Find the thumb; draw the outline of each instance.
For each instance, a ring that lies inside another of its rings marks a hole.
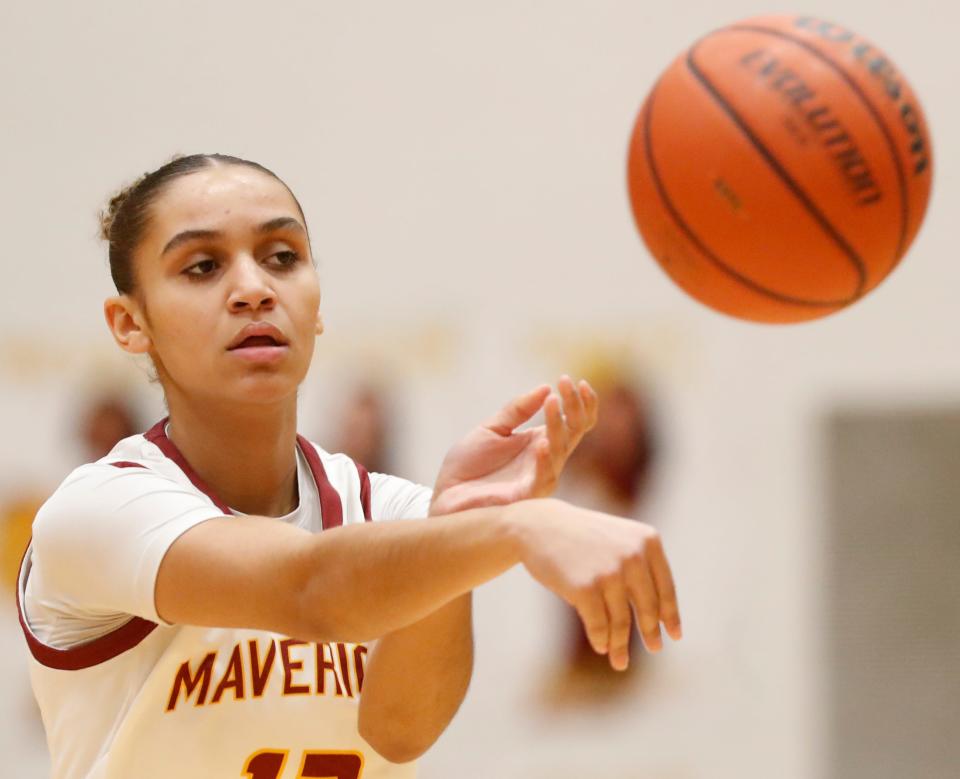
[[[550,385],[542,385],[525,394],[513,399],[486,423],[487,428],[502,436],[507,436],[517,427],[527,421],[539,411],[550,391]]]

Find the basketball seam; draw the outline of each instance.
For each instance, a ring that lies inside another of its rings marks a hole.
[[[837,62],[806,41],[784,32],[750,25],[737,25],[726,29],[749,31],[769,35],[793,42],[818,58],[836,72],[859,98],[873,117],[885,139],[896,169],[901,206],[901,228],[894,260],[884,277],[891,272],[902,257],[905,250],[906,234],[909,221],[909,202],[907,190],[906,177],[901,159],[897,151],[897,146],[887,125],[879,111],[861,88],[843,69]]]
[[[775,173],[806,209],[829,237],[836,243],[854,267],[859,277],[857,288],[850,302],[862,297],[867,279],[867,273],[865,265],[859,255],[838,230],[817,207],[813,201],[760,140],[745,121],[732,107],[695,63],[693,56],[699,43],[693,46],[687,53],[686,62],[688,69],[705,90],[733,121]]]
[[[656,92],[659,87],[659,82],[653,89],[648,97],[644,125],[644,150],[651,173],[651,177],[663,204],[672,217],[675,223],[698,249],[705,256],[720,270],[756,293],[777,301],[798,306],[833,309],[845,306],[854,301],[856,297],[835,301],[823,301],[794,297],[768,288],[749,278],[728,265],[709,249],[682,217],[667,193],[654,160],[651,130],[651,120]]]

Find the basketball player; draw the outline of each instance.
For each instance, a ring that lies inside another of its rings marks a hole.
[[[596,418],[596,398],[588,385],[561,378],[558,398],[545,386],[516,399],[448,452],[432,491],[394,477],[373,473],[296,435],[296,392],[307,371],[321,325],[319,286],[302,209],[288,188],[264,167],[231,157],[196,155],[168,163],[113,199],[105,223],[117,296],[105,301],[105,318],[118,345],[127,352],[150,355],[165,394],[170,416],[145,434],[124,439],[104,458],[73,471],[39,512],[18,582],[21,621],[31,652],[31,680],[44,717],[55,778],[334,777],[341,779],[413,776],[413,762],[443,731],[465,695],[472,669],[471,589],[518,564],[578,609],[594,648],[618,668],[625,667],[632,609],[649,650],[661,648],[660,621],[674,639],[681,635],[671,571],[653,529],[547,498],[569,453]],[[544,427],[515,432],[543,406]]]

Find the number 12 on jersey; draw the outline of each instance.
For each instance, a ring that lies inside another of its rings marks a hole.
[[[360,752],[304,751],[296,779],[360,779],[363,767],[363,756]],[[241,776],[251,779],[280,779],[289,757],[289,750],[278,750],[264,749],[254,753],[246,761]]]

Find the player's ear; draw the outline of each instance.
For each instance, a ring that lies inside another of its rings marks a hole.
[[[316,321],[316,333],[318,336],[323,334],[324,330],[324,324],[322,315],[318,309]]]
[[[122,295],[109,298],[104,302],[104,313],[107,324],[117,344],[128,353],[137,354],[147,353],[151,349],[152,342],[145,326],[145,319],[140,305],[130,295]]]

